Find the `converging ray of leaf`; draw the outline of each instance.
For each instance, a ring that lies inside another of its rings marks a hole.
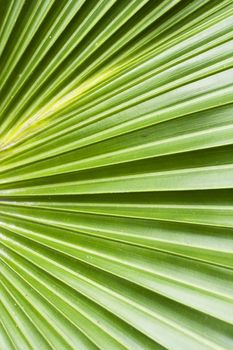
[[[233,4],[231,0],[142,0],[67,0],[14,0],[0,0],[0,274],[0,346],[7,350],[77,350],[81,349],[164,350],[231,350],[233,346],[233,300],[232,296],[233,276],[233,199],[233,126],[232,122],[233,88]]]

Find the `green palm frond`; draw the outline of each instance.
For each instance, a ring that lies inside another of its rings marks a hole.
[[[0,350],[87,350],[91,349],[112,350],[155,350],[231,350],[233,346],[233,56],[233,0],[0,0]]]

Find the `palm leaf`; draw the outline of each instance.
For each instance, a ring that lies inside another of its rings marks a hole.
[[[0,7],[0,297],[0,348],[4,350],[55,349],[123,349],[220,350],[233,348],[233,238],[233,118],[233,4],[231,0],[123,0],[0,0]]]

